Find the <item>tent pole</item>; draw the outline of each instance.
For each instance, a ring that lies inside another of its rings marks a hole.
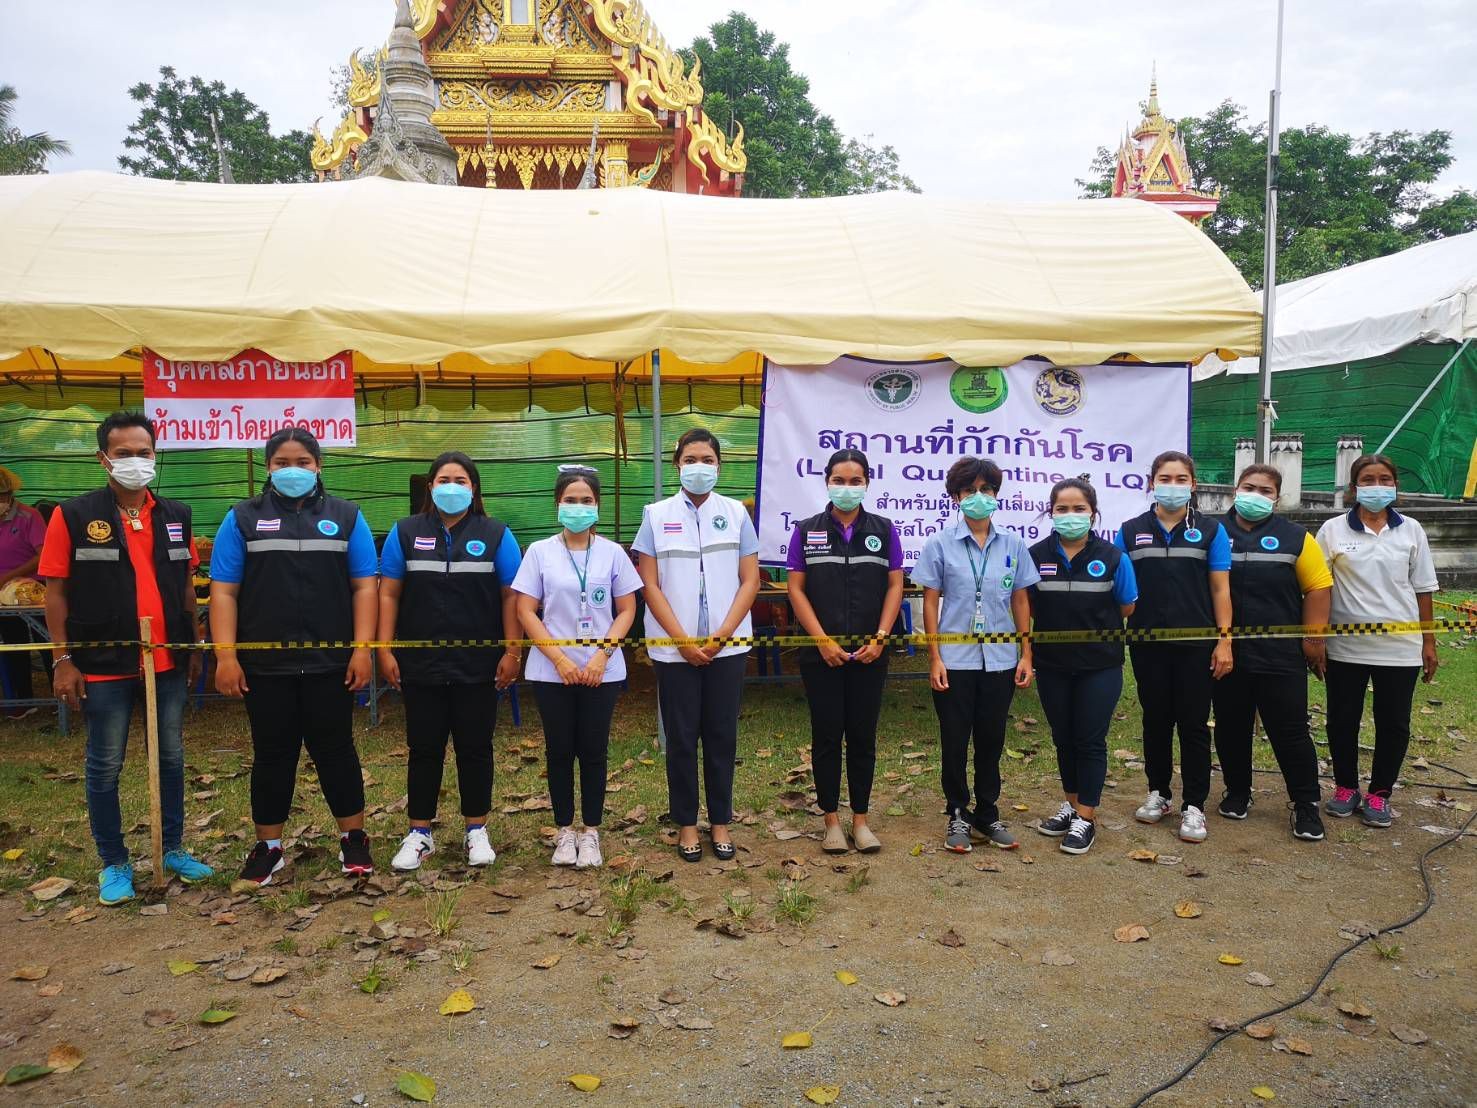
[[[1272,426],[1276,419],[1272,395],[1272,361],[1276,298],[1277,264],[1277,233],[1280,143],[1280,105],[1283,45],[1284,0],[1278,0],[1274,85],[1270,96],[1266,177],[1263,312],[1263,321],[1261,341],[1260,392],[1255,460],[1262,464],[1270,463]]]
[[[1456,351],[1388,434],[1375,451],[1378,454],[1382,454],[1422,404],[1471,345],[1473,340],[1468,338],[1459,345]]]
[[[663,499],[663,456],[662,425],[661,372],[661,360],[660,351],[656,350],[651,355],[652,422],[654,501]]]

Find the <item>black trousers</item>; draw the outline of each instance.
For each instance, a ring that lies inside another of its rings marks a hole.
[[[733,811],[733,782],[743,681],[748,659],[747,653],[714,660],[707,666],[696,667],[683,662],[653,662],[658,681],[658,695],[667,742],[666,763],[671,818],[680,826],[693,826],[697,821],[699,803],[697,766],[699,742],[702,749],[703,778],[710,824],[722,826],[731,822]]]
[[[452,741],[457,767],[462,816],[470,818],[484,818],[490,813],[493,783],[493,739],[496,721],[497,692],[493,681],[479,683],[439,685],[404,683],[402,692],[405,708],[407,742],[409,750],[407,780],[408,803],[407,814],[410,819],[428,821],[435,819],[443,776],[447,739]]]
[[[1367,687],[1373,685],[1374,752],[1369,792],[1389,798],[1409,747],[1411,731],[1410,722],[1414,689],[1421,673],[1421,666],[1380,666],[1328,660],[1326,673],[1327,699],[1326,725],[1336,785],[1347,788],[1358,789],[1358,735]]]
[[[1194,642],[1164,642],[1132,645],[1130,655],[1142,713],[1142,742],[1148,787],[1167,799],[1171,798],[1174,766],[1174,736],[1177,728],[1180,740],[1183,807],[1192,806],[1204,810],[1209,795],[1211,771],[1211,732],[1208,724],[1215,682],[1210,669],[1213,644]]]
[[[30,652],[5,652],[0,658],[0,663],[5,666],[12,690],[14,699],[30,699],[34,697],[33,676],[34,654]],[[21,618],[0,618],[0,641],[9,644],[31,643],[33,637],[30,626]]]
[[[292,803],[301,748],[305,745],[317,771],[322,792],[334,817],[342,819],[362,812],[365,806],[362,773],[352,731],[354,693],[345,687],[342,671],[328,673],[284,676],[246,675],[250,687],[244,699],[252,734],[251,802],[253,821],[260,825],[276,825],[287,821]]]
[[[997,804],[1001,787],[1000,760],[1003,750],[1009,710],[1015,692],[1014,668],[996,672],[980,670],[947,670],[949,690],[932,694],[940,729],[942,787],[949,812],[964,812],[969,819],[971,795],[968,778],[968,761],[972,739],[974,750],[974,824],[982,830],[1000,818]]]
[[[547,779],[556,825],[562,828],[572,826],[574,814],[574,766],[579,764],[582,820],[586,827],[597,827],[602,823],[606,794],[608,750],[612,716],[621,691],[619,682],[606,683],[597,688],[565,686],[561,683],[531,682],[535,699],[541,716],[545,738]]]
[[[1122,691],[1123,675],[1121,666],[1077,672],[1037,669],[1038,694],[1051,729],[1064,793],[1076,795],[1079,805],[1095,808],[1100,804],[1107,772],[1107,735]]]
[[[1320,797],[1316,751],[1312,742],[1307,719],[1307,673],[1251,673],[1237,669],[1216,683],[1213,695],[1216,722],[1215,743],[1227,794],[1249,796],[1252,786],[1252,743],[1255,717],[1259,714],[1286,784],[1288,795],[1295,802],[1316,803]]]
[[[826,814],[839,810],[843,746],[851,812],[867,814],[875,774],[877,727],[888,668],[886,654],[867,666],[853,662],[834,668],[821,663],[801,665],[801,674],[809,705],[812,735],[812,761],[819,805]]]

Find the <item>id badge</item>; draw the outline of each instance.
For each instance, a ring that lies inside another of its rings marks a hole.
[[[982,613],[976,612],[973,623],[973,634],[978,635],[982,635],[986,633],[986,623]]]
[[[577,637],[582,638],[595,638],[595,626],[593,618],[587,615],[579,618],[577,626]]]

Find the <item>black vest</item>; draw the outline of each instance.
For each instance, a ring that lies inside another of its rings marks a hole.
[[[71,642],[140,639],[135,571],[127,549],[119,508],[110,486],[62,503],[60,507],[73,547],[66,591],[68,606],[66,633]],[[151,629],[154,641],[184,643],[198,639],[194,610],[185,608],[185,595],[194,596],[190,569],[191,509],[184,503],[155,497],[151,513],[155,574],[167,625]],[[140,652],[134,647],[74,648],[73,661],[82,673],[101,676],[132,676],[140,670]]]
[[[354,628],[348,552],[349,540],[361,512],[356,503],[328,496],[313,496],[297,509],[272,490],[263,497],[240,502],[231,509],[246,549],[245,568],[238,596],[237,642],[287,642],[352,641]],[[351,652],[350,648],[286,648],[275,650],[243,650],[238,657],[247,675],[287,676],[345,671]]]
[[[823,629],[832,637],[875,635],[878,631],[889,581],[892,520],[860,509],[849,542],[843,536],[842,530],[829,509],[799,523],[801,548],[805,563],[805,592]],[[806,648],[801,655],[802,663],[817,664],[821,656],[816,648]],[[842,642],[849,653],[861,649],[861,643]]]
[[[1082,550],[1069,562],[1062,558],[1058,538],[1053,534],[1028,548],[1042,581],[1032,587],[1034,627],[1037,631],[1100,630],[1122,630],[1123,622],[1120,606],[1114,595],[1114,582],[1122,553],[1116,546],[1092,534]],[[1122,642],[1040,643],[1032,647],[1036,668],[1073,672],[1090,671],[1121,666],[1125,656]]]
[[[1215,519],[1200,519],[1192,511],[1172,532],[1167,543],[1161,526],[1152,510],[1121,525],[1121,536],[1134,569],[1139,591],[1139,599],[1128,624],[1130,628],[1201,628],[1216,626],[1209,580],[1208,554],[1220,522]]]
[[[1230,512],[1223,522],[1232,544],[1231,592],[1234,626],[1293,625],[1302,623],[1303,594],[1295,568],[1308,534],[1302,527],[1276,514],[1247,531]],[[1295,674],[1305,672],[1305,662],[1300,639],[1246,639],[1234,641],[1235,668],[1246,672]]]
[[[468,514],[452,528],[450,550],[439,514],[435,510],[400,520],[385,541],[399,543],[406,563],[395,636],[400,641],[504,638],[501,589],[513,583],[499,579],[494,559],[507,525],[490,517]],[[396,649],[403,681],[421,684],[467,684],[493,682],[503,648]]]

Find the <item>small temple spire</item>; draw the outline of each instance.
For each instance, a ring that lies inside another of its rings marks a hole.
[[[1158,101],[1157,72],[1157,60],[1151,65],[1151,81],[1148,101],[1146,108],[1146,114],[1151,118],[1162,114]]]
[[[598,154],[598,145],[600,133],[600,122],[597,117],[593,130],[591,142],[583,175],[576,190],[591,190],[597,188],[596,165]]]

